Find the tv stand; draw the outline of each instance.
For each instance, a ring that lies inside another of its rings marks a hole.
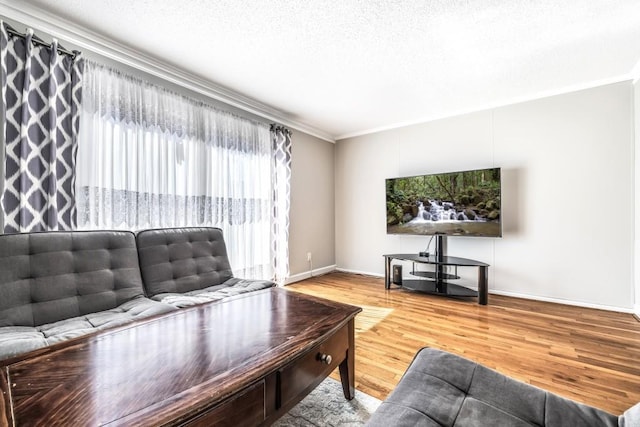
[[[435,256],[424,257],[417,254],[391,254],[385,255],[385,289],[391,289],[391,264],[394,259],[414,262],[413,275],[422,278],[402,280],[401,287],[410,290],[440,295],[456,297],[477,297],[479,305],[488,305],[488,264],[470,259],[446,256],[443,255],[441,236],[437,236],[440,241],[437,245]],[[460,278],[456,275],[445,273],[445,266],[466,267],[478,267],[478,292],[460,285],[450,283],[445,280]],[[435,272],[415,271],[415,263],[435,265]]]

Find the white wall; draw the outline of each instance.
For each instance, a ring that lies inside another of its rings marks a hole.
[[[339,269],[382,275],[384,271],[382,254],[417,251],[425,249],[429,237],[385,235],[384,179],[391,177],[489,167],[502,167],[503,239],[448,237],[448,254],[489,262],[489,292],[628,311],[633,307],[633,223],[634,219],[632,89],[630,81],[577,92],[339,141],[336,147],[336,259]],[[476,271],[466,268],[459,283],[471,286],[475,283]]]
[[[639,197],[640,189],[640,74],[636,79],[634,86],[634,107],[635,129],[635,215],[635,252],[634,256],[635,260],[635,295],[634,313],[640,318],[640,195]]]

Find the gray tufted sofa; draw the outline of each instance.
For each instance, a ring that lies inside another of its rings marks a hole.
[[[145,298],[139,268],[134,234],[130,232],[112,231],[50,232],[0,235],[0,360],[72,338],[142,318],[175,310],[172,306]]]
[[[0,360],[4,359],[77,337],[152,316],[173,312],[179,308],[224,298],[242,293],[274,286],[274,282],[259,280],[244,280],[233,277],[222,232],[219,228],[198,227],[148,230],[136,234],[125,231],[95,231],[49,232],[0,235]]]
[[[577,426],[583,427],[598,426],[640,427],[640,402],[618,417],[598,409],[578,403],[530,385],[520,382],[459,356],[436,349],[425,348],[419,351],[396,388],[380,406],[367,423],[366,427],[463,426],[539,426],[554,427]]]
[[[143,279],[148,296],[154,300],[177,307],[185,307],[218,300],[241,294],[275,286],[274,282],[266,280],[251,280],[235,278],[230,265],[222,232],[219,228],[200,227],[142,230],[136,236],[140,265]]]

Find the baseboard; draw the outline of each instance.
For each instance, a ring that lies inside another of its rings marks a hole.
[[[636,319],[640,322],[640,304],[635,304],[634,308],[634,312],[633,314]]]
[[[331,265],[324,267],[320,268],[290,276],[285,280],[284,284],[285,286],[293,283],[307,279],[311,277],[323,275],[332,272],[336,270],[336,265]]]
[[[348,269],[340,268],[336,268],[336,271],[347,273],[363,275],[376,277],[380,277],[384,278],[384,274],[375,273],[360,271]]]
[[[594,309],[626,313],[633,314],[633,308],[626,308],[590,303],[579,301],[575,301],[558,298],[545,297],[506,291],[494,290],[490,290],[489,293],[499,295],[532,300],[554,303],[559,304],[575,306]]]
[[[634,314],[640,321],[640,306],[636,306],[635,309],[631,308],[625,308],[575,301],[556,298],[545,297],[527,294],[489,289],[489,294],[499,295],[545,302],[568,305],[610,311]],[[379,277],[384,277],[383,274],[367,272],[341,268],[336,268],[336,270],[341,272]],[[464,285],[471,289],[477,290],[477,287]]]

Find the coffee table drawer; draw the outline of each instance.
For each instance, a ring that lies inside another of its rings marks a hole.
[[[348,336],[348,329],[346,325],[338,331],[328,340],[314,348],[299,359],[286,366],[278,372],[279,378],[279,391],[278,408],[286,405],[300,395],[304,396],[327,376],[346,358],[349,343]]]
[[[252,427],[261,423],[265,417],[264,402],[265,388],[264,381],[261,381],[257,384],[252,386],[247,390],[229,399],[217,406],[201,414],[195,418],[189,421],[186,425],[190,427],[208,427],[212,426],[247,427]]]

